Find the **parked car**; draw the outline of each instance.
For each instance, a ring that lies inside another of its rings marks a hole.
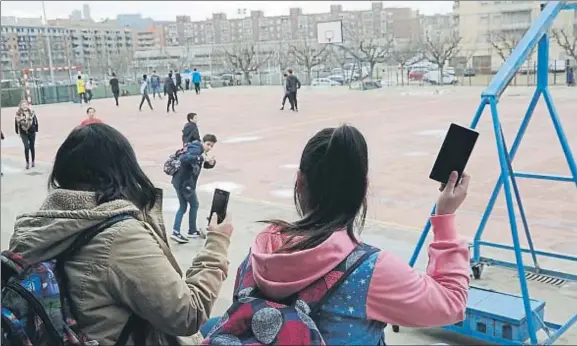
[[[336,82],[340,85],[344,85],[345,81],[345,79],[343,75],[334,74],[336,75],[331,75],[327,77],[326,78]]]
[[[468,67],[464,69],[463,73],[464,77],[472,77],[476,75],[476,73],[475,69],[471,67]]]
[[[408,78],[411,80],[422,80],[424,75],[428,72],[426,69],[420,68],[415,68],[417,69],[410,70],[410,71],[408,74]]]
[[[311,85],[314,86],[338,86],[339,84],[339,83],[330,79],[326,78],[316,78],[318,79],[313,79]]]
[[[434,85],[440,85],[438,84],[447,85],[452,85],[457,84],[457,80],[454,75],[444,72],[442,74],[442,81],[441,78],[441,72],[439,71],[430,71],[423,76],[423,80],[425,80]]]

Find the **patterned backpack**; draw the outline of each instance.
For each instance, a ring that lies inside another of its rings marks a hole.
[[[281,301],[267,299],[255,284],[250,260],[246,260],[244,264],[239,271],[237,278],[238,286],[235,290],[234,300],[232,305],[213,327],[207,335],[202,345],[326,345],[324,340],[315,322],[320,316],[321,308],[345,280],[370,256],[380,250],[365,244],[361,243],[333,270],[303,290]]]
[[[78,251],[98,234],[118,222],[132,217],[128,215],[117,215],[83,232],[73,243],[69,248],[52,260],[39,263],[26,263],[20,254],[4,250],[0,255],[2,275],[1,318],[2,345],[13,346],[78,346],[98,345],[97,341],[91,340],[80,330],[75,318],[76,316],[67,288],[68,279],[62,265],[66,260],[72,258]],[[124,345],[128,339],[135,325],[137,316],[129,320],[120,337],[118,345]]]
[[[166,161],[165,161],[163,169],[166,175],[174,176],[177,173],[180,168],[181,164],[180,158],[182,154],[186,151],[186,147],[182,148],[184,149],[180,149],[175,152],[175,153],[170,155]]]

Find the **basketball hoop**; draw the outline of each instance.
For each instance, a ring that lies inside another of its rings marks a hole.
[[[342,21],[338,19],[337,21],[317,22],[317,43],[322,44],[339,44],[343,43],[343,38]]]

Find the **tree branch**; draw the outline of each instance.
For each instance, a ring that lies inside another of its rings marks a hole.
[[[565,30],[561,29],[552,29],[552,35],[555,39],[558,45],[564,50],[567,55],[571,57],[577,62],[577,33],[575,33],[572,38]]]

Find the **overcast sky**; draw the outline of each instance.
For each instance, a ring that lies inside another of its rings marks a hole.
[[[262,10],[267,15],[277,15],[288,14],[291,7],[301,7],[305,13],[311,13],[328,12],[331,4],[342,4],[344,10],[353,10],[370,9],[371,1],[235,1],[166,1],[158,0],[156,1],[45,1],[46,12],[49,19],[57,18],[67,18],[71,11],[75,9],[82,9],[83,3],[90,4],[91,15],[94,20],[100,20],[106,18],[115,18],[117,14],[131,14],[140,13],[145,17],[151,17],[156,20],[174,20],[176,15],[189,15],[194,20],[204,20],[216,12],[225,12],[229,18],[238,17],[236,13],[238,8],[245,8],[249,10]],[[42,1],[12,1],[2,0],[0,4],[2,16],[35,17],[42,17]],[[453,1],[383,1],[385,7],[402,7],[407,6],[418,10],[425,14],[446,13],[451,11]]]

